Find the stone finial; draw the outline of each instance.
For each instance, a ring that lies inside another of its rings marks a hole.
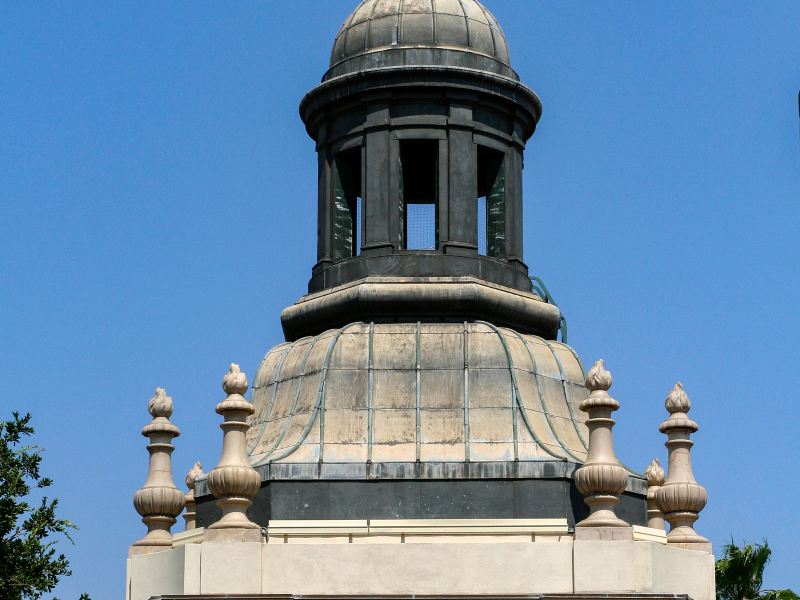
[[[651,528],[665,530],[665,522],[664,515],[658,507],[655,498],[656,493],[664,483],[665,479],[665,474],[659,460],[656,457],[645,470],[644,475],[648,482],[647,495],[647,515],[648,517],[647,526]]]
[[[674,387],[666,398],[665,405],[671,416],[660,425],[659,430],[668,436],[667,445],[669,457],[666,481],[655,494],[655,502],[670,524],[670,530],[667,538],[668,543],[676,544],[693,549],[711,551],[710,542],[695,531],[693,525],[707,501],[707,491],[695,481],[692,469],[690,451],[693,443],[689,437],[699,429],[697,423],[689,418],[687,414],[691,407],[691,403],[680,381]]]
[[[255,530],[260,537],[260,527],[246,517],[246,509],[252,504],[251,499],[259,489],[261,480],[259,474],[250,466],[246,450],[246,434],[249,428],[247,418],[254,413],[254,406],[243,397],[249,385],[246,376],[237,364],[231,364],[229,371],[223,379],[222,386],[228,396],[216,406],[216,412],[224,417],[224,421],[220,426],[223,431],[223,448],[219,463],[209,474],[207,480],[210,491],[215,496],[222,511],[222,516],[219,521],[210,526],[208,530]]]
[[[160,387],[155,389],[155,395],[148,400],[148,412],[155,418],[163,418],[168,419],[172,416],[173,410],[173,401],[171,397],[167,395],[165,389]]]
[[[224,375],[222,383],[223,390],[230,395],[236,394],[243,395],[248,390],[248,381],[246,375],[241,370],[238,364],[232,363],[229,368],[229,371]]]
[[[134,505],[148,529],[146,536],[133,544],[130,549],[130,554],[139,554],[168,549],[172,546],[172,535],[170,530],[184,506],[184,496],[175,486],[172,475],[171,455],[174,449],[171,441],[180,434],[179,429],[168,419],[172,415],[173,405],[172,398],[168,396],[163,388],[157,388],[155,394],[148,402],[148,409],[153,419],[142,431],[142,435],[148,438],[149,466],[147,478],[143,487],[134,494]]]
[[[645,470],[644,474],[650,487],[659,487],[664,484],[665,477],[665,473],[658,458],[655,458],[648,466]]]
[[[665,399],[665,406],[667,410],[671,415],[680,414],[685,414],[689,412],[691,408],[691,402],[681,382],[677,382]]]
[[[610,372],[605,369],[604,361],[600,359],[591,367],[586,377],[586,386],[590,392],[599,391],[607,392],[613,384],[613,378]]]
[[[586,496],[585,501],[590,508],[590,515],[575,527],[628,527],[628,524],[617,517],[614,509],[626,487],[628,479],[626,469],[620,465],[613,448],[612,428],[615,423],[610,414],[620,407],[620,403],[608,394],[613,380],[611,374],[605,368],[603,361],[599,360],[592,367],[586,377],[586,385],[591,394],[580,404],[580,409],[588,414],[589,442],[588,454],[585,464],[575,472],[575,482],[580,492]]]
[[[187,474],[185,482],[189,491],[184,495],[186,509],[183,515],[185,522],[185,530],[196,529],[196,504],[194,495],[195,481],[204,475],[201,463],[197,461]]]

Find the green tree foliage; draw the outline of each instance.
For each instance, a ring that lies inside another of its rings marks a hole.
[[[23,445],[23,440],[33,435],[29,414],[22,417],[16,411],[11,421],[0,422],[0,600],[35,600],[41,598],[44,593],[52,591],[61,577],[70,575],[69,563],[64,554],[57,553],[55,536],[62,535],[71,541],[68,532],[76,527],[70,521],[56,517],[58,500],[44,497],[37,503],[32,504],[28,499],[32,490],[48,488],[53,482],[40,474],[41,450],[34,445]],[[89,600],[85,593],[80,600]]]
[[[766,539],[763,544],[746,544],[741,547],[736,545],[732,542],[724,547],[724,556],[716,562],[716,574],[717,600],[800,600],[800,596],[790,589],[778,590],[762,590],[764,572],[772,554]]]

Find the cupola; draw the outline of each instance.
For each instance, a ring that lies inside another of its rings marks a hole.
[[[356,321],[390,322],[400,320],[446,322],[482,319],[551,339],[556,337],[561,313],[533,292],[523,254],[522,154],[541,114],[541,103],[510,68],[505,36],[493,16],[476,0],[364,0],[346,20],[334,44],[330,68],[322,82],[301,101],[300,113],[318,154],[318,253],[306,297],[282,313],[285,334],[290,340]]]

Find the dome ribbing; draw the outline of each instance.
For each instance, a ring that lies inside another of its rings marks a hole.
[[[256,409],[249,435],[249,452],[254,466],[268,463],[461,462],[561,460],[580,464],[586,457],[585,415],[576,408],[587,395],[580,363],[572,349],[561,343],[482,323],[355,324],[276,347],[266,355],[255,377],[253,399]]]
[[[327,78],[363,69],[387,66],[456,66],[488,71],[516,79],[516,75],[510,67],[509,50],[505,36],[496,19],[484,6],[475,0],[364,0],[343,23],[334,43]]]

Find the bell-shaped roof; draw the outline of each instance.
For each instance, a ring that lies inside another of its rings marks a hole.
[[[510,66],[509,51],[505,36],[493,15],[478,0],[363,0],[343,24],[336,38],[330,60],[331,69],[326,78],[353,72],[361,69],[385,66],[449,66],[464,67],[487,71],[518,79]]]
[[[577,407],[587,397],[582,366],[573,350],[561,343],[480,322],[464,323],[357,323],[276,347],[266,355],[255,377],[252,397],[256,411],[251,422],[248,448],[252,464],[282,463],[301,464],[510,462],[519,461],[563,461],[582,464],[586,457],[588,436],[584,416]]]

